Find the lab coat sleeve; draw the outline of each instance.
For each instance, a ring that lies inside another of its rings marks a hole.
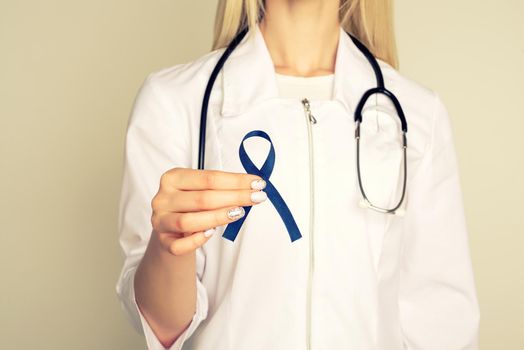
[[[152,215],[151,200],[158,191],[160,178],[164,172],[174,167],[190,167],[189,136],[188,125],[182,114],[172,108],[162,97],[162,86],[155,81],[155,76],[152,72],[142,84],[136,97],[128,123],[126,132],[123,171],[119,205],[119,216],[118,221],[119,243],[124,256],[124,263],[116,285],[117,296],[127,318],[137,331],[144,336],[149,350],[165,350],[141,312],[135,300],[134,279],[136,269],[143,256],[152,232],[151,215]],[[207,291],[201,281],[205,259],[203,251],[200,247],[196,252],[196,280],[197,294],[196,311],[189,325],[170,348],[170,350],[181,349],[186,340],[192,335],[198,326],[207,317],[208,303]]]
[[[478,332],[480,315],[469,248],[468,237],[457,159],[449,114],[438,93],[434,92],[434,108],[431,137],[418,169],[414,175],[410,187],[406,212],[404,237],[401,259],[399,299],[399,310],[405,350],[478,350]]]

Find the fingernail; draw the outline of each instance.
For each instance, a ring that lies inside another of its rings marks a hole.
[[[209,229],[204,232],[204,236],[207,237],[209,237],[213,235],[215,231],[215,228],[211,228]]]
[[[257,191],[251,193],[251,201],[257,203],[259,203],[266,200],[267,198],[267,193],[263,191]]]
[[[266,187],[266,183],[263,179],[260,179],[252,181],[251,186],[252,189],[261,190],[265,188]]]
[[[228,209],[227,216],[232,220],[236,220],[244,216],[245,214],[244,208],[242,207],[236,207],[229,210]]]

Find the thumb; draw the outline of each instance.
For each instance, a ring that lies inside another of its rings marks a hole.
[[[192,252],[204,244],[212,237],[216,230],[216,228],[211,228],[205,231],[200,231],[193,233],[186,234],[181,238],[166,238],[169,240],[166,245],[170,253],[174,255],[183,255]]]

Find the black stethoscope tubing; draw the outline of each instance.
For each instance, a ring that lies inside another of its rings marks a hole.
[[[205,141],[207,118],[209,99],[214,83],[221,69],[230,55],[248,32],[248,27],[246,27],[235,36],[219,59],[211,74],[205,90],[202,104],[201,113],[199,140],[198,165],[198,169],[204,169],[205,153]],[[362,121],[361,112],[366,101],[370,96],[376,93],[382,93],[388,96],[393,102],[400,118],[403,132],[407,132],[407,122],[399,102],[395,95],[385,88],[384,83],[383,75],[378,63],[367,47],[351,34],[346,32],[355,44],[368,60],[374,71],[377,83],[377,87],[368,90],[361,99],[355,111],[355,121]]]
[[[357,141],[357,167],[358,181],[360,189],[365,201],[370,208],[385,213],[394,213],[400,206],[404,198],[406,187],[407,167],[406,162],[407,134],[407,122],[401,106],[397,98],[392,92],[385,88],[383,75],[379,65],[376,59],[366,46],[350,33],[346,32],[360,51],[362,52],[370,64],[375,74],[377,86],[366,91],[361,98],[355,109],[354,116],[354,120],[357,126],[355,132],[355,137]],[[362,110],[368,98],[377,93],[385,94],[393,103],[401,123],[401,127],[403,135],[403,154],[404,158],[403,165],[404,174],[402,194],[398,203],[395,207],[388,209],[375,206],[368,200],[362,185],[360,170],[359,143],[360,135],[360,124],[362,121]],[[200,123],[198,159],[198,169],[204,169],[205,157],[205,141],[206,135],[207,115],[210,95],[215,81],[221,69],[230,55],[248,32],[248,27],[244,27],[230,42],[216,64],[209,78],[204,94],[202,103]]]

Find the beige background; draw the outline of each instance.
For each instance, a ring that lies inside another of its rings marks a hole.
[[[145,349],[144,340],[133,331],[120,309],[115,292],[115,285],[122,261],[117,241],[116,217],[121,175],[124,133],[131,106],[140,83],[148,73],[163,67],[195,59],[209,50],[216,1],[174,1],[78,1],[64,0],[32,1],[0,0],[0,216],[2,231],[0,239],[0,349]],[[524,1],[518,0],[480,1],[468,0],[402,0],[396,4],[396,24],[402,73],[441,93],[451,114],[459,157],[472,252],[481,310],[481,349],[524,350],[524,306],[523,302],[524,238],[523,210],[524,92]]]

